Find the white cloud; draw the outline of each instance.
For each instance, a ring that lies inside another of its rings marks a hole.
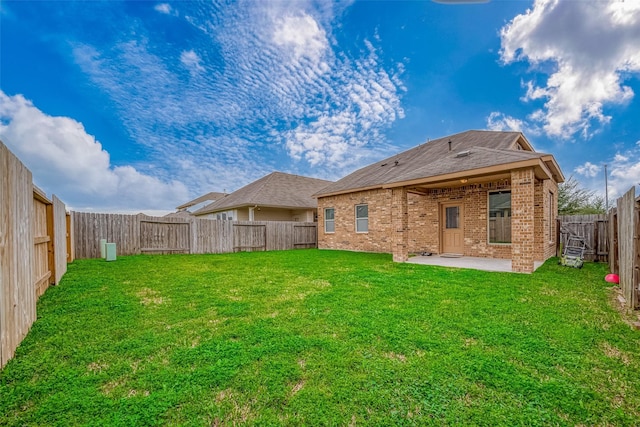
[[[199,55],[193,50],[185,51],[181,52],[180,60],[182,64],[194,74],[199,73],[205,71],[205,68],[201,64],[201,59]]]
[[[164,182],[157,178],[143,173],[128,165],[116,166],[111,164],[109,154],[95,138],[87,133],[82,124],[70,118],[49,116],[41,111],[21,95],[9,96],[0,90],[0,138],[27,166],[32,172],[37,185],[50,193],[55,193],[70,206],[81,209],[85,206],[109,209],[170,209],[189,197],[186,188],[180,181]]]
[[[498,112],[491,112],[487,119],[487,129],[497,131],[516,131],[525,132],[525,123],[521,120],[505,114]]]
[[[625,162],[629,160],[629,157],[621,154],[619,153],[617,153],[614,157],[614,162]]]
[[[589,162],[585,162],[584,164],[579,166],[575,168],[575,172],[581,175],[592,178],[596,176],[599,172],[601,169],[601,167],[596,165]]]
[[[157,4],[154,8],[156,11],[165,14],[171,14],[172,12],[172,6],[167,3],[159,3],[161,4]]]
[[[502,41],[501,58],[506,63],[525,60],[543,72],[551,67],[547,81],[541,84],[535,81],[527,82],[526,101],[544,101],[544,107],[531,115],[529,119],[540,125],[549,136],[568,138],[577,133],[589,137],[612,118],[603,111],[606,105],[623,105],[631,100],[634,94],[631,88],[624,85],[624,79],[640,71],[640,1],[578,1],[536,0],[533,8],[515,18],[501,30]]]
[[[297,16],[289,15],[278,20],[275,24],[275,30],[273,36],[274,43],[289,50],[295,59],[298,60],[304,56],[316,61],[323,55],[328,47],[328,43],[325,32],[319,25],[315,19],[306,13]]]
[[[614,157],[607,162],[609,173],[609,192],[611,198],[616,198],[621,196],[628,191],[631,186],[640,187],[640,147],[634,147],[622,153],[616,153]]]

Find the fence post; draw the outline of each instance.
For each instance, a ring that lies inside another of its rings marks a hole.
[[[49,237],[49,241],[47,242],[48,262],[48,267],[51,274],[49,280],[49,284],[53,284],[57,281],[55,279],[56,275],[55,250],[56,252],[55,243],[54,216],[54,209],[53,204],[46,204],[46,222],[47,234]]]
[[[561,222],[560,218],[556,218],[556,256],[559,257],[562,255],[560,245],[561,237],[560,239]]]

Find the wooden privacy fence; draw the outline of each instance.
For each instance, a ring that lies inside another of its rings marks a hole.
[[[68,250],[67,239],[72,240],[67,227],[71,220],[66,214],[64,204],[54,195],[50,201],[45,194],[33,185],[31,172],[0,141],[0,367],[4,366],[13,356],[16,349],[29,330],[36,317],[36,300],[50,285],[58,282],[66,271],[67,261],[73,260],[73,254]]]
[[[562,248],[566,247],[568,239],[572,237],[578,237],[585,240],[586,245],[585,254],[585,259],[589,261],[594,261],[605,262],[608,260],[609,248],[609,231],[607,214],[593,214],[591,215],[564,215],[558,217],[559,234],[557,234]]]
[[[225,253],[243,251],[283,250],[298,248],[317,247],[317,223],[268,221],[234,221],[205,219],[161,218],[138,215],[104,214],[72,212],[75,241],[75,258],[100,258],[99,239],[105,239],[116,244],[118,255],[187,253],[192,254],[215,253]]]
[[[611,255],[609,259],[609,266],[611,272],[619,275],[622,294],[624,298],[626,307],[631,310],[640,308],[640,203],[635,197],[635,187],[632,187],[625,195],[618,199],[616,208],[611,211],[609,215],[610,228],[612,232],[610,239]]]

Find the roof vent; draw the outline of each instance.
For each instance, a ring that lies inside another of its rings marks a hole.
[[[471,151],[469,150],[465,150],[460,152],[455,155],[456,158],[460,158],[469,156],[471,153]]]

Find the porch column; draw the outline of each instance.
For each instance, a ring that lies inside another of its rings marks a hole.
[[[511,203],[512,215],[511,222],[512,234],[511,238],[512,258],[512,271],[516,272],[531,273],[534,269],[534,258],[535,252],[534,248],[535,238],[534,228],[535,192],[535,178],[533,168],[511,170]]]
[[[408,214],[407,191],[404,187],[402,188],[393,188],[391,191],[391,229],[393,234],[392,240],[393,262],[406,262],[408,259]]]

